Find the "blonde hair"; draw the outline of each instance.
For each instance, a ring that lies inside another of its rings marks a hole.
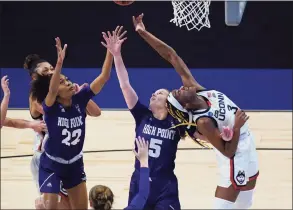
[[[96,210],[109,210],[113,207],[112,206],[114,199],[114,195],[110,188],[109,188],[106,186],[101,185],[97,185],[93,187],[92,187],[89,194],[89,200],[91,201],[92,205],[92,207]]]

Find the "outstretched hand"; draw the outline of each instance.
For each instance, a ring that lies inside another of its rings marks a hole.
[[[1,80],[1,86],[5,96],[9,96],[10,95],[9,82],[8,76],[6,75],[7,76],[3,76]]]
[[[145,29],[145,27],[143,22],[142,20],[144,15],[143,13],[141,14],[137,17],[132,16],[133,23],[134,27],[137,32],[144,31]]]
[[[121,34],[123,27],[124,26],[117,26],[115,30],[116,31],[112,31],[112,35],[108,30],[107,35],[104,31],[103,33],[102,31],[103,37],[106,43],[102,42],[100,43],[109,50],[113,56],[116,56],[121,54],[121,46],[123,42],[127,39],[127,37],[123,38],[123,36],[128,32],[126,31],[125,31]]]
[[[140,161],[141,165],[142,167],[142,165],[147,166],[148,164],[148,153],[149,145],[148,141],[147,141],[142,137],[138,136],[135,141],[137,148],[138,151],[136,152],[134,149],[133,151],[137,159]]]
[[[57,62],[57,64],[62,65],[64,60],[67,47],[67,44],[65,44],[63,50],[62,47],[61,41],[59,37],[58,37],[56,38],[55,39],[56,43],[55,47],[56,45],[58,59]]]

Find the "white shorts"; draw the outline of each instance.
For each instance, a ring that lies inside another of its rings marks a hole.
[[[254,138],[252,134],[248,133],[244,138],[240,138],[238,145],[237,150],[233,158],[228,158],[215,149],[217,157],[218,165],[220,176],[220,178],[218,186],[222,187],[227,188],[232,185],[237,190],[241,190],[241,188],[245,187],[248,181],[255,180],[259,173],[259,166],[257,153]]]
[[[33,179],[33,181],[34,181],[38,191],[39,193],[39,181],[38,176],[39,178],[39,172],[40,158],[42,153],[38,151],[35,151],[33,156],[31,160],[30,166]]]
[[[39,151],[35,151],[30,164],[31,168],[31,172],[33,177],[33,181],[34,181],[37,188],[38,193],[40,194],[39,187],[39,170],[40,162],[40,158],[42,154],[43,153]],[[61,182],[60,191],[60,196],[64,196],[67,197],[68,195],[66,190],[62,187],[62,183]]]

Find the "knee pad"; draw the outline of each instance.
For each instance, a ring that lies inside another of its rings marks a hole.
[[[214,200],[214,204],[213,209],[233,209],[234,207],[234,203],[230,201],[225,200],[220,198],[215,197]]]
[[[251,190],[247,191],[241,191],[239,194],[235,203],[235,209],[247,209],[251,207],[253,202],[253,198],[254,190]]]

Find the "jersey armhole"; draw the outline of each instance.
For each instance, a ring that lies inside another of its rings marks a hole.
[[[202,118],[207,118],[211,119],[214,124],[216,128],[218,128],[218,124],[216,120],[213,118],[209,116],[201,116],[196,119],[195,124],[197,124],[198,120]],[[197,132],[201,135],[204,135],[198,130],[197,128]]]

